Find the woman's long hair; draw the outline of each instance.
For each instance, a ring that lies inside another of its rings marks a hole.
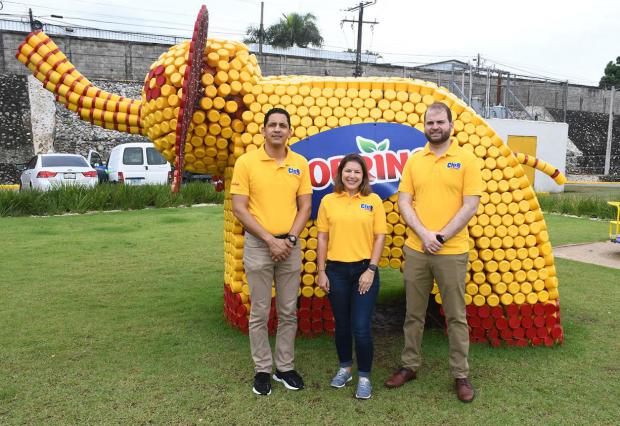
[[[358,153],[352,153],[345,156],[341,161],[338,167],[337,174],[334,181],[334,192],[339,193],[345,191],[344,184],[342,180],[342,176],[343,170],[346,164],[351,161],[356,162],[359,164],[362,170],[362,181],[359,187],[359,193],[364,196],[369,195],[372,191],[370,184],[368,169],[365,160]]]

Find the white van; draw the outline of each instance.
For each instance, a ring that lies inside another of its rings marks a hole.
[[[107,166],[108,170],[108,177],[110,182],[122,183],[130,185],[157,184],[165,184],[169,183],[171,176],[171,166],[165,159],[156,149],[152,143],[144,142],[132,143],[121,144],[113,148],[110,154]]]

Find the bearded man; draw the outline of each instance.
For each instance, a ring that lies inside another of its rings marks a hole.
[[[442,103],[434,103],[427,108],[424,121],[425,135],[428,141],[424,149],[413,154],[405,164],[399,190],[398,205],[402,217],[410,229],[405,246],[404,282],[406,291],[406,315],[404,325],[404,345],[401,368],[384,383],[387,388],[396,388],[415,378],[422,361],[421,346],[429,295],[435,279],[438,285],[447,322],[450,372],[455,381],[455,390],[460,401],[471,402],[474,398],[475,392],[468,378],[469,372],[468,358],[469,335],[464,298],[466,272],[469,248],[468,222],[477,211],[483,189],[481,170],[473,153],[459,147],[458,142],[450,139],[453,129],[451,108]]]

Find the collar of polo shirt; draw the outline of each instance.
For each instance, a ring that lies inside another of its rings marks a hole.
[[[270,161],[268,160],[276,161],[276,160],[268,155],[265,149],[263,144],[258,150],[259,152],[259,157],[261,161]],[[292,157],[291,151],[288,146],[287,148],[286,146],[286,156],[281,164],[282,165],[289,165],[291,162],[291,155]]]
[[[341,192],[337,193],[334,194],[338,197],[342,197],[347,196],[351,198],[361,198],[362,196],[360,192],[359,191],[355,194],[353,196],[349,196],[346,190]]]
[[[439,158],[445,156],[449,156],[447,155],[453,156],[457,155],[458,142],[454,140],[452,140],[449,147]],[[423,150],[423,155],[426,155],[433,154],[435,153],[430,150],[430,142],[427,142]]]

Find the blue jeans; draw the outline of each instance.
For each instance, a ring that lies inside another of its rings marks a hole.
[[[340,262],[328,261],[326,265],[326,272],[330,285],[329,297],[335,321],[335,342],[341,368],[352,366],[352,351],[353,335],[355,339],[355,347],[359,376],[369,376],[371,371],[373,355],[373,342],[371,334],[371,317],[379,290],[379,272],[375,273],[373,283],[367,293],[361,295],[358,288],[360,275],[367,270],[369,263],[368,259],[357,262]]]

